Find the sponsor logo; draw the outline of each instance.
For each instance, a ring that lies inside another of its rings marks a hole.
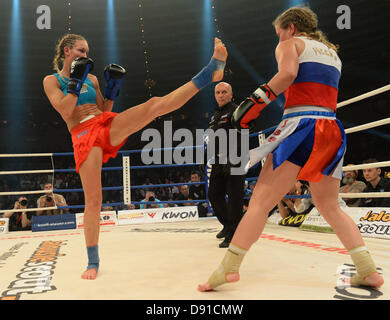
[[[389,223],[390,219],[390,213],[386,213],[386,210],[382,210],[379,212],[375,212],[372,210],[366,212],[365,216],[360,217],[359,221],[363,223],[356,223],[359,229],[362,234],[379,235],[383,236],[384,235],[390,235],[390,227]]]
[[[279,222],[279,225],[298,226],[302,224],[302,223],[305,219],[307,215],[307,212],[306,214],[302,214],[290,215],[283,219]]]
[[[115,212],[107,211],[105,212],[101,212],[100,216],[100,220],[99,224],[102,226],[112,226],[116,225],[116,214]],[[82,213],[78,213],[77,215],[76,213],[77,228],[84,228],[84,214]],[[121,219],[120,216],[119,219]]]
[[[84,131],[77,135],[77,138],[80,138],[87,134],[88,130],[88,129]]]
[[[348,250],[344,248],[331,247],[327,247],[321,244],[319,244],[303,241],[299,241],[268,234],[267,234],[262,233],[260,237],[262,239],[266,239],[280,242],[287,243],[291,245],[296,245],[311,248],[313,249],[326,251],[333,252],[341,254],[349,254]]]
[[[379,225],[375,224],[367,225],[369,224],[359,224],[357,225],[361,233],[373,234],[380,235],[390,235],[390,226]]]
[[[386,213],[386,211],[384,210],[379,213],[376,213],[372,211],[368,211],[365,216],[360,218],[360,221],[379,222],[389,222],[390,220],[390,213]]]
[[[148,216],[152,218],[153,219],[155,217],[156,213],[148,213]]]
[[[76,229],[76,218],[74,214],[62,214],[64,215],[41,216],[33,216],[32,221],[32,232],[41,231],[55,230],[72,229]]]
[[[347,300],[376,299],[384,294],[376,288],[365,286],[354,286],[350,284],[350,280],[356,273],[356,267],[352,264],[343,264],[337,268],[337,274],[338,276],[335,289],[337,293],[333,298],[343,300]],[[383,269],[377,266],[377,270],[379,274],[382,274]]]
[[[20,248],[21,247],[25,244],[27,244],[27,242],[24,242],[17,244],[10,248],[8,252],[6,252],[1,255],[0,256],[0,268],[2,267],[1,265],[4,264],[6,263],[2,262],[3,261],[4,261],[8,259],[8,258],[13,256],[17,253]],[[0,229],[1,231],[1,227]]]
[[[144,213],[130,213],[128,214],[120,214],[119,216],[119,220],[126,219],[137,219],[142,218],[144,217]]]
[[[24,266],[16,276],[17,280],[11,282],[7,290],[1,294],[0,300],[19,300],[22,294],[38,294],[56,290],[56,287],[51,285],[51,281],[54,271],[57,258],[65,255],[59,253],[60,248],[62,245],[66,245],[65,240],[61,241],[43,241]]]
[[[197,228],[155,228],[147,229],[135,228],[130,231],[135,232],[158,232],[177,233],[215,233],[219,231],[218,229],[214,228],[207,228],[203,229]]]
[[[175,219],[182,219],[195,218],[197,215],[197,213],[192,211],[188,212],[184,211],[182,212],[164,212],[162,215],[162,220]]]

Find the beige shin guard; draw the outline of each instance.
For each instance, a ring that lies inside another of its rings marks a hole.
[[[239,268],[244,257],[247,251],[231,244],[228,249],[222,262],[218,268],[210,277],[208,281],[211,288],[213,289],[220,285],[221,285],[227,282],[226,278],[226,274],[231,273],[239,273]]]
[[[353,249],[349,251],[349,252],[357,270],[357,274],[351,278],[351,284],[356,286],[363,285],[368,285],[364,279],[368,276],[376,272],[377,272],[375,264],[372,259],[370,254],[365,246],[361,246]]]

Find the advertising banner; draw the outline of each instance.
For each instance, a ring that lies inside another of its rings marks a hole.
[[[100,226],[113,226],[117,225],[117,221],[116,212],[114,211],[104,211],[100,213]],[[84,213],[77,213],[76,216],[77,228],[84,228]]]
[[[365,208],[353,207],[343,207],[343,210],[351,217],[358,227],[363,237],[372,237],[377,238],[390,239],[390,208],[371,208],[367,207]],[[300,227],[302,230],[311,230],[323,232],[332,232],[332,228],[319,213],[317,209],[313,208]]]
[[[125,210],[118,212],[118,225],[137,224],[151,223],[162,222],[170,222],[185,221],[198,220],[198,211],[197,206],[185,206],[181,207],[155,208],[147,209]]]
[[[61,215],[38,216],[32,216],[32,232],[45,231],[55,230],[72,229],[76,229],[76,218],[74,214],[65,214]]]
[[[10,218],[0,218],[0,234],[3,234],[8,233],[9,219]]]

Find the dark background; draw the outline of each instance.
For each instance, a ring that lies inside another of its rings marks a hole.
[[[232,84],[236,103],[241,101],[262,82],[267,81],[278,71],[274,56],[277,39],[271,22],[294,1],[280,0],[162,0],[137,1],[123,0],[86,0],[70,1],[48,0],[2,0],[0,15],[0,72],[0,153],[72,152],[71,139],[62,119],[50,105],[43,91],[42,81],[46,74],[53,73],[52,64],[56,42],[67,32],[82,34],[88,41],[90,49],[89,55],[95,62],[94,74],[98,77],[102,92],[106,87],[102,75],[105,64],[118,63],[127,68],[128,74],[113,111],[118,112],[143,102],[151,96],[163,96],[189,80],[208,62],[212,48],[212,37],[218,33],[230,51],[224,80]],[[327,35],[330,41],[340,45],[339,54],[343,62],[342,76],[339,88],[339,102],[390,83],[389,42],[390,0],[353,0],[335,1],[314,0],[306,1],[319,17],[319,26]],[[352,162],[358,164],[371,156],[383,161],[390,158],[389,143],[390,131],[388,125],[348,135],[348,147],[345,164]],[[213,96],[213,86],[209,86],[179,110],[154,121],[148,127],[161,129],[165,120],[173,119],[176,128],[206,128],[210,115],[216,106]],[[337,115],[346,128],[389,117],[390,104],[390,91],[340,109]],[[282,100],[280,99],[265,110],[257,122],[259,131],[278,124],[282,111]],[[38,18],[37,7],[44,4],[51,8],[51,30],[39,30],[35,24]],[[336,23],[339,14],[335,12],[339,5],[348,5],[351,10],[351,29],[338,30]],[[139,133],[130,137],[122,150],[139,149],[147,143],[141,142]],[[14,25],[14,3],[18,3],[19,21]],[[108,14],[109,3],[113,3],[114,15]],[[109,29],[109,22],[112,18],[115,30]],[[1,162],[1,169],[11,169],[7,166]],[[154,84],[149,89],[148,78]]]

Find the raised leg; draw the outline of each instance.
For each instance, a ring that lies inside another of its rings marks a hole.
[[[111,144],[114,146],[118,145],[127,137],[133,133],[138,131],[147,125],[157,117],[171,112],[180,108],[196,94],[199,90],[192,80],[188,82],[172,92],[162,97],[153,97],[146,102],[126,110],[122,112],[112,120],[110,132]],[[227,51],[224,45],[219,39],[215,38],[214,52],[212,57],[217,60],[225,62],[227,59]],[[224,70],[215,70],[212,74],[212,82],[222,81]]]

